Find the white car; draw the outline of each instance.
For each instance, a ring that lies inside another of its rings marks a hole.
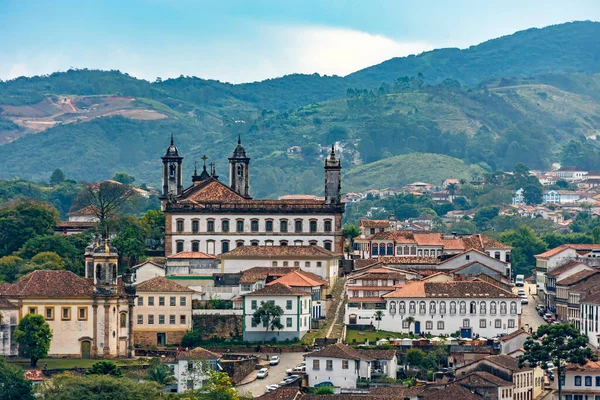
[[[291,375],[285,378],[284,379],[285,382],[289,383],[294,381],[300,377],[299,375]]]
[[[518,289],[518,295],[521,296],[525,295],[526,294],[524,289]]]
[[[270,365],[278,365],[280,361],[280,360],[279,356],[272,356],[270,359]]]
[[[554,370],[555,368],[554,364],[552,362],[548,362],[547,365],[547,371],[549,371],[549,372]]]
[[[266,386],[266,393],[267,393],[271,392],[275,390],[279,387],[277,384],[272,384],[274,385],[270,385]]]
[[[257,376],[258,379],[262,379],[268,376],[268,368],[263,368],[258,371]]]
[[[297,373],[302,373],[306,372],[306,366],[303,362],[292,369],[285,370],[288,375],[291,375]]]
[[[522,296],[521,299],[521,304],[528,304],[528,300],[527,296]]]

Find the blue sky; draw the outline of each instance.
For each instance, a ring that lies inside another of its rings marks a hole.
[[[417,0],[413,1],[395,0],[205,0],[0,0],[0,80],[63,71],[71,67],[82,68],[117,69],[137,77],[150,80],[187,75],[238,83],[272,78],[296,72],[344,75],[396,56],[403,56],[442,47],[465,47],[520,30],[576,20],[600,20],[600,1],[594,0]]]

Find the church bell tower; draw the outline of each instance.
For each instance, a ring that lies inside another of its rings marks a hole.
[[[331,150],[331,151],[325,162],[325,200],[326,204],[336,205],[341,203],[341,161],[336,156],[333,144]]]
[[[169,147],[167,149],[165,156],[162,157],[163,166],[162,183],[162,192],[160,198],[163,199],[167,199],[170,195],[179,196],[183,192],[182,177],[182,157],[178,154],[178,150],[174,143],[173,135],[171,133],[171,139]]]
[[[238,136],[238,144],[229,160],[230,164],[230,187],[239,194],[247,199],[251,199],[249,192],[249,166],[250,158],[246,156],[245,148],[241,144],[241,138]]]

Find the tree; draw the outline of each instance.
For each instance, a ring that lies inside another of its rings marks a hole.
[[[130,266],[136,265],[138,260],[145,255],[145,251],[144,234],[143,229],[137,221],[133,218],[120,218],[118,225],[120,225],[118,236],[112,240],[112,244],[117,248],[120,257],[127,259],[127,265]]]
[[[66,269],[76,273],[80,272],[83,268],[83,255],[85,247],[88,245],[91,239],[89,235],[80,234],[67,236],[51,234],[47,235],[36,236],[28,240],[19,250],[17,254],[23,258],[31,258],[42,252],[54,252],[64,260]]]
[[[91,368],[85,372],[86,374],[95,375],[107,375],[115,377],[122,377],[122,373],[121,369],[116,366],[117,365],[110,361],[100,361],[93,364]]]
[[[534,256],[544,252],[547,248],[546,244],[538,237],[532,229],[522,224],[518,229],[504,232],[499,237],[500,241],[513,247],[511,254],[511,263],[514,274],[523,274],[528,275],[530,270],[534,268],[536,260]]]
[[[144,228],[147,238],[151,239],[153,243],[156,244],[152,247],[156,247],[164,241],[165,231],[165,217],[164,213],[160,210],[149,210],[141,217],[140,222]]]
[[[113,177],[112,179],[125,185],[132,185],[136,178],[124,172],[117,172]]]
[[[64,270],[65,266],[64,260],[57,254],[53,252],[41,252],[33,257],[30,262],[22,266],[19,272],[21,276],[25,275],[30,272],[37,270]]]
[[[267,301],[258,308],[253,314],[252,319],[253,323],[257,325],[262,323],[265,328],[265,335],[263,340],[263,344],[265,341],[269,330],[273,331],[276,329],[281,330],[283,326],[280,320],[282,314],[283,316],[283,311],[281,307],[277,305],[272,301]]]
[[[523,196],[524,202],[528,205],[536,205],[542,203],[542,193],[541,189],[537,186],[533,185],[527,185],[523,190]]]
[[[102,225],[109,219],[116,217],[125,203],[133,197],[135,193],[130,186],[109,181],[103,181],[103,182],[91,184],[86,184],[83,191],[75,198],[73,208],[77,209],[81,209],[86,207],[90,207]]]
[[[170,367],[166,365],[161,363],[159,359],[152,359],[150,368],[146,371],[148,379],[157,383],[163,387],[170,385],[176,381],[173,371]]]
[[[495,206],[487,206],[479,209],[474,216],[473,221],[477,226],[481,230],[488,230],[493,219],[498,216],[501,207]]]
[[[0,256],[9,255],[18,250],[26,241],[38,235],[54,234],[54,227],[59,223],[59,213],[54,207],[46,203],[29,200],[8,204],[0,207]]]
[[[352,251],[354,246],[354,240],[356,237],[360,235],[360,229],[355,225],[348,225],[343,228],[343,235],[350,243],[350,251]]]
[[[562,362],[584,365],[590,360],[598,360],[596,353],[588,346],[588,337],[580,332],[573,324],[553,324],[549,325],[542,325],[532,337],[528,338],[524,344],[525,353],[519,357],[519,366],[540,366],[546,370],[548,362],[553,362],[557,369],[558,391],[558,398],[562,398],[562,387],[561,378],[563,370]]]
[[[384,313],[382,310],[379,310],[375,311],[374,317],[378,324],[377,326],[377,330],[381,329],[380,328],[380,323],[384,315]]]
[[[107,399],[140,400],[157,400],[163,398],[163,388],[158,384],[154,382],[138,382],[125,378],[118,378],[107,375],[96,375],[96,374],[80,376],[75,376],[66,372],[65,374],[55,375],[52,379],[45,382],[39,387],[39,395],[42,400],[103,400]]]
[[[16,256],[6,256],[1,258],[0,259],[0,281],[7,282],[11,283],[16,281],[18,277],[20,271],[25,261],[21,258]]]
[[[8,364],[4,358],[0,358],[0,400],[34,400],[35,398],[32,393],[32,385],[31,381],[25,379],[21,368]]]
[[[220,372],[212,370],[208,370],[206,384],[198,392],[199,399],[206,400],[239,400],[240,398],[237,390],[233,387],[231,379],[225,372]]]
[[[186,333],[182,338],[181,342],[181,346],[184,347],[191,348],[199,346],[202,343],[203,339],[202,334],[199,330],[195,329],[191,331]]]
[[[45,321],[43,316],[38,314],[26,314],[21,320],[14,332],[14,336],[16,340],[22,347],[23,351],[30,359],[30,363],[31,367],[36,367],[38,360],[47,357],[53,335],[50,328],[49,324]]]
[[[405,360],[406,360],[407,365],[414,367],[419,367],[422,365],[424,358],[425,360],[426,353],[423,351],[419,349],[415,348],[412,348],[407,351]]]
[[[592,229],[591,234],[593,239],[593,243],[595,244],[599,244],[600,242],[600,227],[598,226],[597,226]]]
[[[55,186],[61,184],[65,179],[65,175],[63,171],[61,169],[57,168],[58,169],[55,169],[51,175],[50,180],[50,184]]]
[[[409,331],[410,333],[411,325],[415,322],[415,318],[411,316],[410,316],[405,319],[405,321],[406,321],[408,325]]]
[[[451,202],[454,198],[454,196],[458,188],[458,185],[455,183],[451,183],[447,185],[447,189],[451,198]]]

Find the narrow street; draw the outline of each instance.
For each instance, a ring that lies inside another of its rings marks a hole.
[[[304,360],[302,351],[297,353],[284,353],[280,355],[280,363],[277,365],[268,367],[269,369],[269,375],[263,379],[257,379],[245,385],[240,385],[236,387],[241,394],[248,393],[255,397],[257,397],[265,393],[265,389],[267,385],[277,384],[286,377],[286,370],[293,368]],[[261,359],[265,359],[264,354],[263,353]],[[251,373],[256,375],[257,371]]]
[[[525,287],[514,287],[513,291],[516,295],[519,289],[524,289],[526,294],[528,295],[528,305],[522,304],[521,324],[521,328],[529,332],[529,328],[532,328],[533,332],[537,330],[539,326],[546,324],[543,318],[538,314],[536,310],[536,306],[540,304],[539,299],[535,294],[536,292],[536,288],[535,284],[531,284],[525,283]]]

